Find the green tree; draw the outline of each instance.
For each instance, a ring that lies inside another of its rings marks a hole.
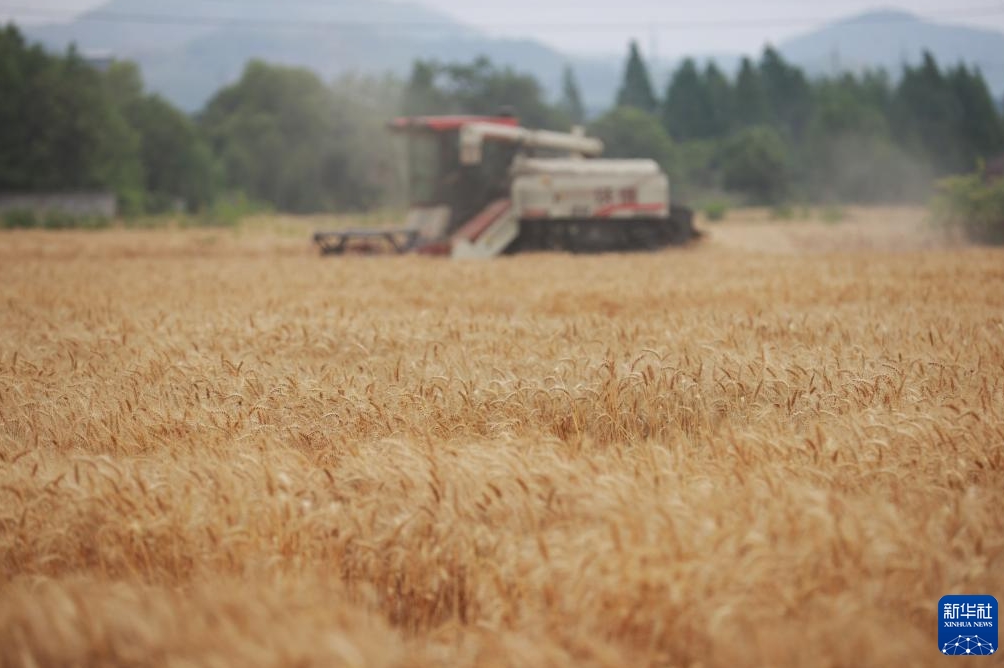
[[[680,66],[671,77],[662,107],[662,119],[667,131],[678,141],[694,139],[710,139],[727,135],[731,125],[732,91],[729,81],[714,63],[709,63],[703,73],[699,71],[695,62],[688,58]]]
[[[617,107],[634,107],[649,113],[656,113],[658,105],[646,65],[640,54],[638,43],[632,40],[629,50],[629,54],[622,85],[618,93],[617,102]]]
[[[940,173],[961,173],[973,168],[978,159],[992,156],[1004,148],[1004,129],[1000,115],[991,98],[981,73],[962,65],[943,73],[931,53],[925,53],[922,63],[917,67],[907,67],[893,98],[892,114],[898,138],[901,143],[925,154]]]
[[[446,73],[451,82],[450,88],[464,110],[470,113],[492,115],[509,108],[516,113],[525,126],[567,130],[570,121],[546,102],[543,88],[533,76],[519,73],[508,67],[498,69],[486,59],[480,59],[471,65],[455,64],[447,66]]]
[[[709,128],[708,137],[725,137],[732,126],[732,118],[734,111],[734,91],[728,79],[714,62],[710,62],[705,69],[703,77],[703,85],[707,101],[708,123]]]
[[[437,81],[442,68],[436,63],[432,61],[417,60],[413,65],[411,73],[402,97],[402,110],[405,115],[415,116],[454,113],[459,111],[457,102],[450,99],[448,94],[438,88]]]
[[[660,123],[655,117],[639,109],[631,107],[618,107],[593,122],[589,128],[590,134],[599,138],[604,142],[606,156],[613,158],[646,158],[654,160],[667,170],[671,170],[673,155],[673,142]]]
[[[867,89],[868,81],[861,82],[851,74],[845,74],[839,78],[831,80],[820,80],[814,87],[811,107],[812,111],[808,126],[810,136],[832,135],[846,133],[853,133],[874,136],[885,136],[889,134],[889,126],[885,111],[877,100],[881,100],[882,95],[876,95]]]
[[[947,82],[953,92],[959,106],[960,121],[957,129],[963,152],[961,159],[967,162],[969,167],[974,166],[978,160],[993,157],[1004,149],[1004,124],[995,106],[985,81],[979,69],[969,70],[963,63],[947,73]]]
[[[692,140],[674,144],[674,157],[670,167],[673,194],[687,201],[692,201],[712,194],[717,196],[722,189],[720,164],[721,140]]]
[[[208,146],[202,139],[194,122],[186,115],[157,95],[143,97],[136,106],[131,123],[140,137],[140,154],[143,167],[148,211],[164,211],[180,206],[189,211],[194,211],[210,204],[216,194],[218,179],[213,158]]]
[[[857,93],[868,106],[879,111],[888,119],[891,110],[893,95],[893,88],[888,74],[884,69],[866,71],[857,82]]]
[[[138,68],[133,63],[119,62],[103,73],[90,66],[72,48],[64,55],[48,54],[40,48],[28,45],[15,27],[0,30],[0,152],[0,188],[11,190],[110,190],[118,195],[123,212],[134,213],[180,201],[191,207],[207,203],[212,196],[212,159],[192,120],[159,97],[145,95]]]
[[[137,138],[103,86],[101,74],[85,62],[72,48],[63,56],[50,55],[37,46],[29,46],[17,28],[9,26],[0,31],[0,183],[0,189],[14,191],[111,190],[127,200],[141,190]]]
[[[212,155],[193,120],[158,95],[146,95],[138,68],[132,62],[114,63],[105,75],[105,83],[110,95],[138,138],[141,175],[146,210],[156,212],[170,210],[179,205],[191,212],[209,204],[216,194],[217,178]]]
[[[903,144],[925,154],[941,174],[962,171],[970,167],[965,148],[959,140],[958,131],[963,118],[963,110],[951,86],[940,70],[933,56],[926,52],[919,67],[906,67],[894,97],[892,116],[898,139]]]
[[[743,193],[755,204],[774,204],[782,201],[789,191],[790,186],[788,150],[786,144],[777,130],[769,126],[753,126],[740,131],[727,142],[723,149],[722,158],[724,184],[726,188]]]
[[[937,193],[933,202],[933,211],[935,219],[943,225],[961,230],[974,242],[1000,245],[1004,243],[1004,179],[987,177],[981,170],[971,174],[944,179],[938,183]]]
[[[887,85],[887,80],[868,75],[860,80],[849,73],[837,78],[820,80],[813,87],[811,113],[801,144],[802,184],[806,192],[815,199],[830,202],[866,202],[899,201],[917,196],[930,181],[925,178],[927,172],[922,161],[908,155],[892,142],[884,104],[889,92],[878,87]]]
[[[571,66],[566,66],[563,72],[562,83],[562,94],[558,105],[558,109],[570,118],[574,123],[579,124],[583,123],[585,119],[585,110],[578,84]]]
[[[750,59],[743,57],[736,81],[734,100],[734,127],[746,127],[766,123],[769,119],[769,110],[765,91],[758,71]]]
[[[202,116],[201,125],[223,167],[226,183],[230,189],[244,192],[254,200],[271,203],[277,209],[298,213],[367,208],[383,200],[394,176],[394,169],[384,170],[386,145],[374,139],[383,136],[381,127],[392,111],[368,107],[365,94],[345,84],[335,90],[324,85],[314,73],[304,69],[272,66],[256,61],[250,63],[237,83],[220,91],[210,102]]]
[[[495,115],[504,110],[515,112],[525,126],[554,129],[565,129],[572,122],[569,116],[546,102],[542,87],[533,76],[519,73],[509,68],[498,68],[489,59],[482,57],[470,63],[441,64],[433,62],[417,62],[404,94],[404,112],[409,115],[424,115],[458,113],[485,115]]]
[[[806,78],[801,70],[786,63],[780,53],[771,47],[766,47],[763,53],[759,65],[759,73],[768,119],[796,139],[800,137],[809,119],[812,104],[810,87]]]
[[[686,58],[671,78],[662,106],[662,115],[663,125],[673,138],[679,141],[696,138],[706,138],[713,133],[710,115],[710,101],[694,59]]]

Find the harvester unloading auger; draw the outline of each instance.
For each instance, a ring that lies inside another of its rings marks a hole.
[[[646,250],[686,243],[697,236],[691,210],[671,203],[668,178],[653,160],[598,160],[604,144],[577,131],[562,133],[521,128],[513,117],[435,116],[396,119],[390,129],[404,134],[408,141],[409,194],[412,203],[403,227],[394,229],[368,229],[316,232],[313,239],[324,254],[339,254],[359,248],[447,255],[457,258],[485,258],[507,253],[538,250],[589,252]]]

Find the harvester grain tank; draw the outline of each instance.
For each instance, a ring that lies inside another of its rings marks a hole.
[[[569,133],[525,129],[512,117],[440,116],[396,119],[390,127],[407,138],[410,208],[403,228],[347,230],[315,233],[314,240],[325,254],[338,254],[359,247],[372,248],[380,244],[391,251],[441,254],[459,258],[485,258],[507,253],[540,250],[587,252],[647,250],[687,242],[695,237],[691,210],[671,203],[668,178],[653,160],[600,160],[604,144],[576,129]]]

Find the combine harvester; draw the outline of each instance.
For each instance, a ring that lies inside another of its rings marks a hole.
[[[396,119],[390,128],[408,139],[408,165],[411,206],[404,227],[393,229],[365,229],[317,232],[313,239],[324,254],[340,254],[357,250],[426,253],[462,258],[489,258],[505,253],[540,250],[592,252],[649,250],[688,242],[697,236],[689,209],[671,204],[668,178],[652,160],[602,160],[603,142],[577,131],[562,133],[521,128],[513,117],[441,116]]]

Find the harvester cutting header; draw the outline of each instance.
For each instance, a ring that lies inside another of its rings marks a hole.
[[[653,160],[600,160],[604,143],[577,130],[567,133],[522,128],[513,117],[437,116],[396,119],[389,127],[407,138],[410,208],[403,228],[377,230],[371,229],[318,232],[313,238],[324,254],[339,254],[361,246],[370,249],[382,243],[394,251],[448,255],[458,258],[485,258],[507,253],[537,250],[584,252],[646,250],[689,241],[695,236],[691,210],[671,204],[668,178]]]

